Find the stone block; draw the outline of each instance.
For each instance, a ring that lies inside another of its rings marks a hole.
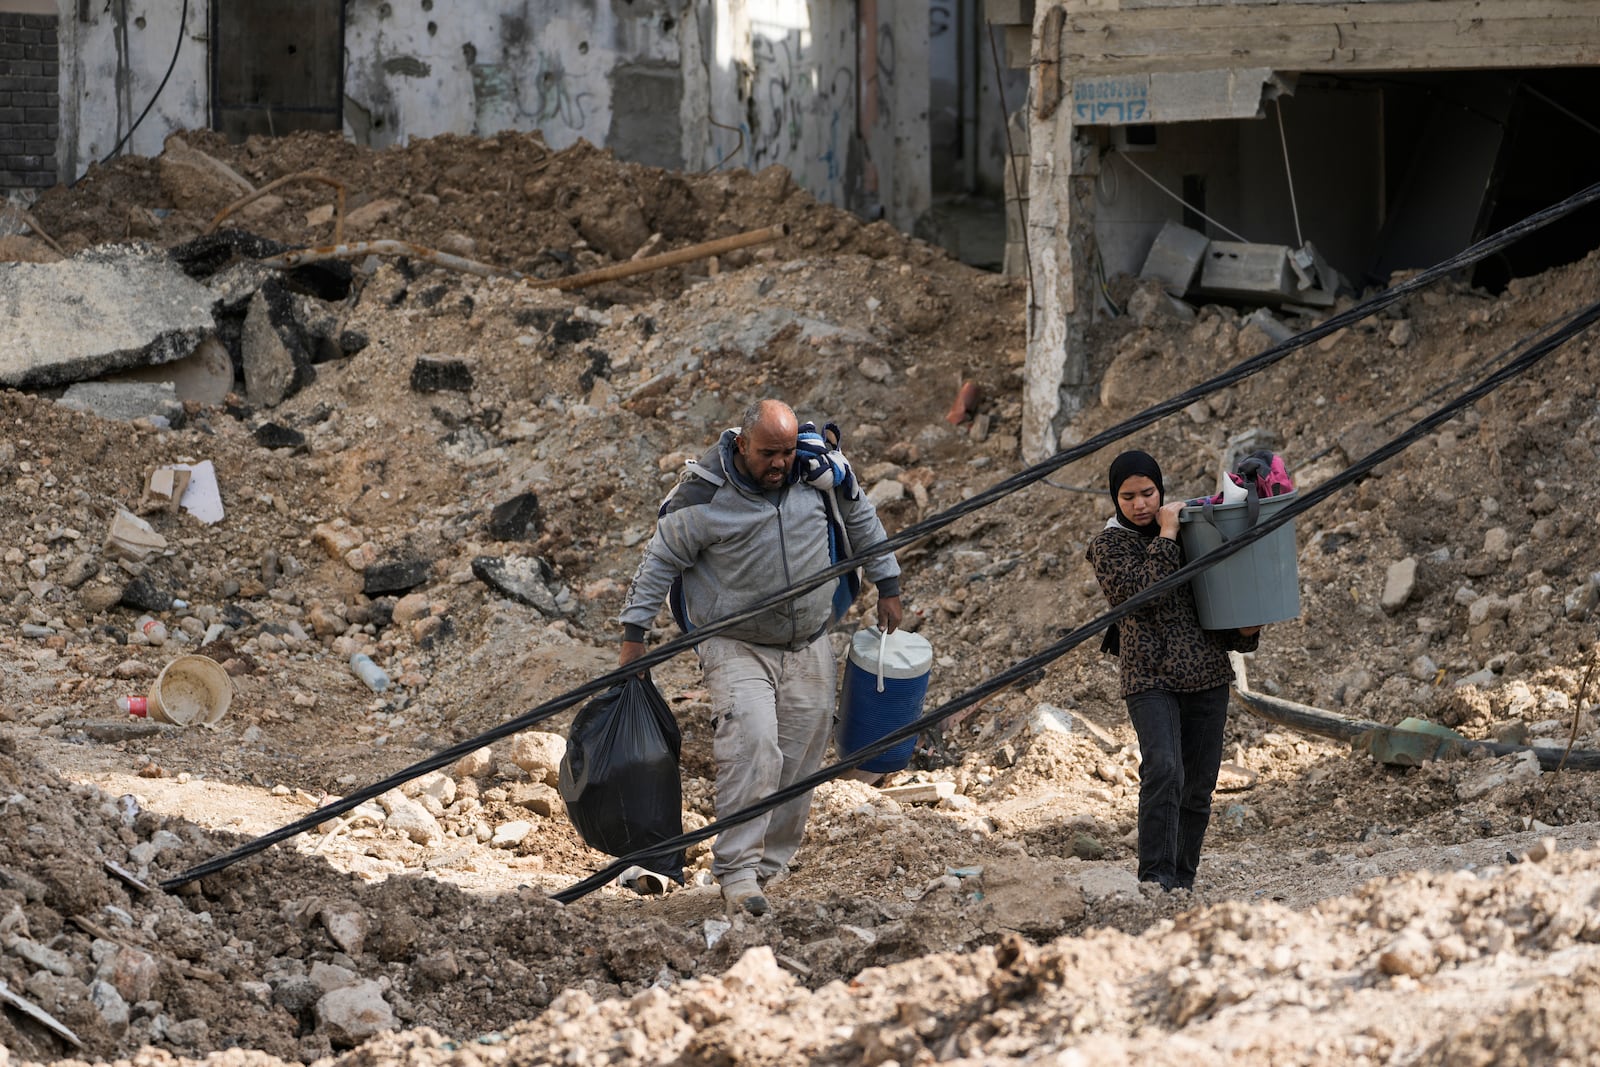
[[[1288,250],[1286,246],[1217,241],[1211,241],[1205,255],[1201,271],[1200,290],[1210,296],[1279,301],[1294,297],[1297,292],[1288,262]]]
[[[1168,219],[1155,239],[1139,275],[1161,281],[1168,293],[1180,297],[1187,293],[1199,274],[1210,242],[1206,235]]]
[[[470,392],[474,385],[474,377],[471,367],[463,360],[423,356],[417,359],[413,366],[410,377],[410,386],[413,391],[421,393],[430,393],[443,391]]]
[[[161,252],[130,245],[85,250],[70,260],[47,264],[0,264],[0,304],[14,309],[5,346],[0,346],[0,384],[20,388],[40,388],[87,380],[113,370],[170,362],[190,354],[202,338],[214,332],[210,292],[186,276]],[[48,185],[53,179],[47,174],[31,174],[30,185]],[[30,170],[10,161],[4,168],[10,171]]]
[[[125,421],[156,416],[166,419],[171,426],[182,422],[183,407],[172,382],[110,382],[94,381],[73,383],[58,401],[61,406],[91,413],[106,419]]]

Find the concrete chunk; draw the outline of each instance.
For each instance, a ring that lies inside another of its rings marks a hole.
[[[58,263],[0,263],[0,386],[31,388],[58,386],[93,378],[110,371],[170,362],[188,356],[214,328],[211,293],[187,276],[160,251],[144,245],[100,246]]]
[[[310,358],[288,293],[280,284],[267,283],[251,297],[241,336],[242,373],[247,402],[262,407],[274,407],[306,384],[313,375]]]
[[[955,795],[955,783],[947,781],[915,783],[885,788],[880,792],[900,803],[936,803],[941,800]]]
[[[1199,274],[1210,242],[1206,235],[1168,219],[1164,224],[1149,252],[1140,273],[1140,277],[1158,279],[1169,294],[1182,297],[1194,283]]]
[[[60,406],[91,413],[105,419],[127,421],[155,416],[165,419],[171,426],[182,421],[183,406],[172,381],[157,382],[78,382],[70,386],[57,402]]]
[[[1249,300],[1282,301],[1298,294],[1288,264],[1288,249],[1284,246],[1218,241],[1210,241],[1201,272],[1200,288],[1206,295],[1233,297]]]

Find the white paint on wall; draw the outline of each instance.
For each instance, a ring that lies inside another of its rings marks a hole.
[[[704,52],[708,137],[702,149],[685,155],[705,169],[721,162],[758,171],[776,163],[787,167],[798,183],[821,201],[875,217],[880,214],[907,230],[929,203],[927,13],[923,4],[840,0],[725,0],[714,12],[701,14],[701,37],[710,44]]]
[[[874,160],[887,161],[879,170],[879,195],[889,222],[908,231],[931,204],[929,134],[928,16],[923,4],[880,0],[877,6],[879,25],[877,40],[880,111],[878,122],[869,128],[869,150]],[[884,111],[881,105],[885,99],[892,101],[892,110]]]
[[[642,0],[623,6],[599,0],[490,0],[468,5],[348,0],[345,7],[345,134],[377,147],[448,133],[488,135],[507,129],[538,129],[555,149],[585,140],[629,158],[627,144],[607,144],[614,130],[614,80],[625,67],[682,88],[674,106],[686,169],[702,171],[722,161],[754,170],[781,163],[819,200],[872,215],[877,208],[906,230],[929,204],[927,7],[911,0]],[[154,157],[171,131],[209,126],[207,31],[211,0],[191,0],[173,71],[156,97],[179,39],[180,0],[141,0],[91,5],[87,19],[79,21],[77,0],[56,0],[62,48],[62,173],[77,176],[112,149],[154,97],[155,104],[122,151]]]
[[[603,146],[611,119],[611,73],[618,64],[648,57],[616,49],[617,25],[609,4],[502,2],[456,10],[447,18],[411,5],[351,5],[346,30],[346,95],[366,118],[367,131],[349,130],[351,135],[380,146],[452,132],[486,136],[506,130],[540,129],[551,147],[566,148],[581,139]]]
[[[208,125],[206,28],[209,9],[206,0],[190,0],[185,16],[182,0],[128,0],[127,4],[89,4],[81,21],[76,0],[60,0],[57,10],[60,53],[61,138],[58,159],[60,174],[79,176],[122,144],[120,154],[158,156],[167,135],[176,130]]]

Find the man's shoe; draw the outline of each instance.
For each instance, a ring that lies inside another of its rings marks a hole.
[[[753,880],[743,880],[730,884],[725,884],[721,889],[729,913],[742,911],[752,916],[760,916],[766,914],[770,906],[768,900],[762,893],[759,883]]]

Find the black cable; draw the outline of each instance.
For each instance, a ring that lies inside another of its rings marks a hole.
[[[666,641],[623,667],[618,667],[489,730],[443,750],[289,824],[254,839],[163,882],[162,888],[171,888],[222,869],[273,844],[315,828],[322,823],[416,777],[441,768],[487,744],[537,724],[633,675],[667,660],[706,639],[751,620],[861,566],[869,560],[919,540],[1148,425],[1281,360],[1291,352],[1370,315],[1458,269],[1491,254],[1572,211],[1600,199],[1599,182],[1428,269],[1178,395],[1157,404],[1065,451],[1024,469],[951,508],[905,528],[860,555],[838,562],[738,612]]]
[[[1334,477],[1277,509],[1272,516],[1134,595],[1106,613],[1076,629],[1045,650],[1023,660],[843,760],[823,768],[751,806],[673,838],[650,844],[551,896],[560,903],[570,903],[608,883],[631,866],[709,838],[734,825],[742,824],[800,796],[960,711],[1030,675],[1115,622],[1185,584],[1201,572],[1243,550],[1364,475],[1511,378],[1521,374],[1600,319],[1600,302],[1572,315],[1519,357]]]
[[[180,24],[178,38],[168,68],[160,83],[143,110],[128,130],[106,156],[98,162],[102,166],[116,156],[145,118],[164,89],[176,65],[186,30],[188,0],[183,0],[180,16]],[[81,176],[70,184],[75,185],[82,180]]]

